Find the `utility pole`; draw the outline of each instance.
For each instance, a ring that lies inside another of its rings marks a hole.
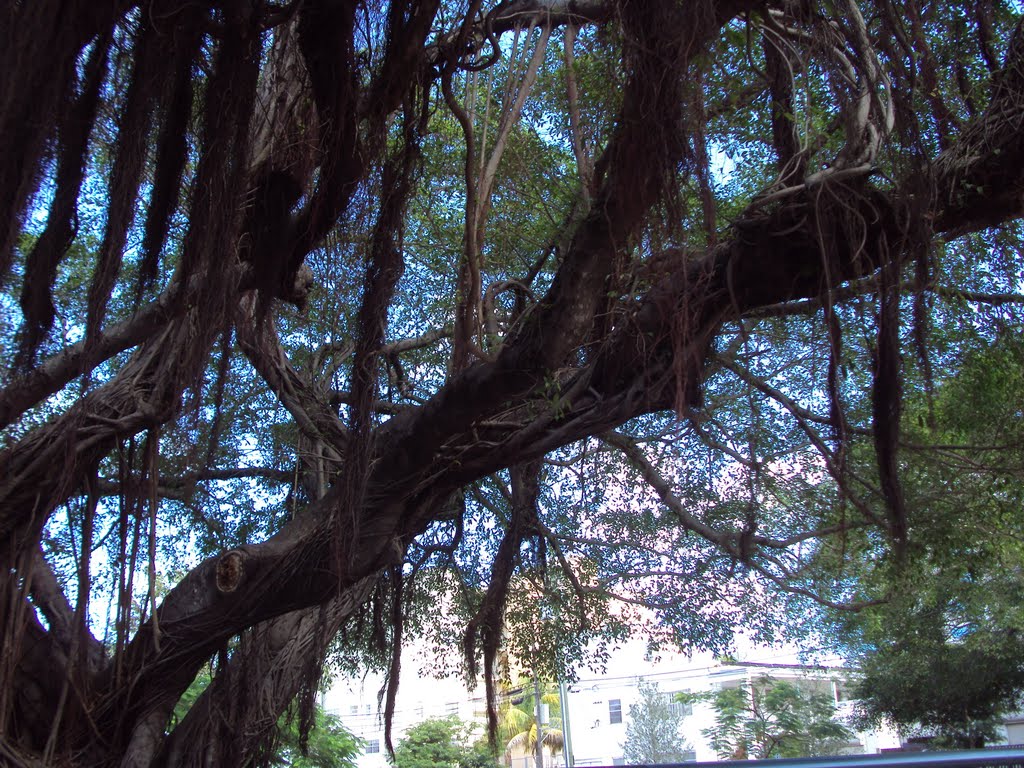
[[[543,749],[543,728],[542,711],[541,690],[540,681],[535,668],[533,677],[535,700],[536,735],[535,754],[535,764],[536,768],[544,768]]]
[[[563,755],[565,768],[573,768],[574,764],[574,758],[572,753],[571,738],[569,724],[567,687],[560,675],[559,684],[560,710],[562,722],[563,744]]]

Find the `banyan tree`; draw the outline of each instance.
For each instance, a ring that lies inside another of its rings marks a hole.
[[[271,760],[277,723],[289,712],[307,725],[325,663],[377,664],[391,674],[381,708],[393,713],[403,637],[413,632],[455,646],[465,674],[482,677],[493,710],[504,651],[550,676],[577,661],[588,643],[613,641],[633,622],[628,605],[643,604],[664,641],[723,649],[738,624],[767,637],[778,629],[766,605],[857,608],[866,572],[910,560],[925,520],[905,475],[910,451],[927,451],[944,383],[965,353],[1020,328],[1024,190],[1024,37],[1015,3],[998,0],[502,0],[360,2],[356,0],[4,0],[0,14],[0,559],[0,762],[13,765],[251,765]],[[187,712],[177,705],[202,672],[212,680]]]

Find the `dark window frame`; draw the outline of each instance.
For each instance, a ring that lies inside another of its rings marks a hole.
[[[609,699],[608,703],[609,713],[609,724],[621,724],[623,721],[622,704],[620,699]]]

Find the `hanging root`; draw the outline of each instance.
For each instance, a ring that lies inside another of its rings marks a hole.
[[[177,17],[173,33],[170,72],[161,102],[165,105],[156,145],[156,157],[149,205],[145,222],[138,279],[135,290],[135,305],[140,304],[143,293],[155,282],[158,274],[160,254],[167,239],[171,218],[179,200],[187,160],[188,136],[195,93],[192,82],[192,73],[196,58],[200,52],[202,37],[202,14],[197,11],[196,6],[189,5]]]
[[[488,723],[488,737],[492,748],[496,746],[496,740],[498,724],[494,678],[494,671],[504,625],[504,610],[508,595],[509,583],[513,574],[520,545],[524,539],[519,516],[513,514],[509,528],[505,533],[491,567],[490,579],[487,591],[475,615],[467,626],[463,641],[464,658],[472,681],[479,673],[476,654],[478,642],[483,652],[483,671]]]
[[[91,283],[88,290],[86,333],[88,344],[93,345],[98,339],[112,294],[119,277],[128,234],[134,220],[137,200],[145,169],[148,139],[155,105],[160,89],[159,65],[163,53],[156,28],[144,20],[136,33],[133,46],[133,67],[124,105],[118,120],[118,130],[108,191],[107,220]]]
[[[392,634],[391,641],[391,656],[387,678],[384,712],[385,734],[385,745],[388,754],[394,759],[393,730],[393,722],[401,669],[401,658],[404,624],[404,580],[401,566],[392,567],[390,575],[391,623]]]
[[[907,542],[907,519],[902,490],[898,474],[897,447],[899,436],[901,410],[901,360],[899,348],[899,304],[900,298],[898,261],[894,259],[885,261],[881,274],[880,305],[872,398],[873,430],[880,484],[885,504],[890,533],[898,556],[902,558]]]
[[[66,110],[59,126],[59,143],[55,192],[47,217],[47,224],[26,258],[25,273],[31,278],[24,281],[19,302],[25,319],[15,363],[16,370],[28,370],[34,365],[37,351],[51,329],[55,315],[52,293],[59,265],[77,235],[77,202],[85,172],[89,139],[97,116],[101,86],[106,75],[110,49],[110,34],[96,41],[84,69],[81,93]]]

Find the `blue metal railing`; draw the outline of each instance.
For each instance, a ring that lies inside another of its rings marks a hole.
[[[1008,747],[946,752],[934,751],[895,752],[870,755],[853,755],[832,757],[759,760],[743,760],[699,763],[695,762],[656,765],[642,764],[630,764],[620,768],[1024,768],[1024,748]],[[589,766],[586,768],[619,768],[611,766]]]

